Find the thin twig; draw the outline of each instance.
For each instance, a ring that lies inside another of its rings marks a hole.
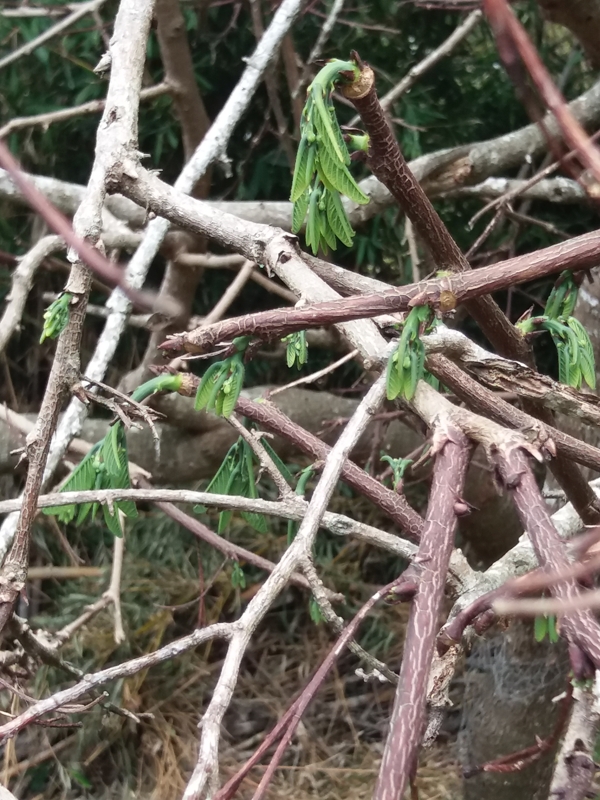
[[[343,8],[344,0],[333,0],[331,8],[324,23],[320,28],[319,33],[307,60],[303,70],[296,84],[291,93],[292,101],[299,97],[302,90],[308,81],[310,72],[312,66],[321,56],[324,47]]]
[[[0,60],[0,70],[22,57],[30,54],[41,45],[63,32],[84,16],[97,10],[107,1],[105,0],[90,0],[87,2],[80,3],[71,13],[36,37],[15,50],[11,53]]]
[[[203,325],[208,325],[221,319],[232,304],[242,291],[244,287],[253,274],[255,267],[254,263],[250,261],[245,261],[232,282],[227,288],[220,299],[206,316],[203,321]]]
[[[313,383],[326,375],[331,373],[344,364],[356,357],[359,351],[355,349],[345,355],[333,363],[322,369],[277,388],[268,392],[268,397],[271,398],[278,394],[301,385]]]
[[[469,14],[444,42],[430,53],[420,62],[411,68],[401,81],[383,96],[380,101],[383,108],[387,109],[412,87],[423,75],[457,47],[471,32],[482,18],[482,12],[478,9]],[[357,114],[348,125],[354,128],[361,119]]]
[[[260,431],[249,431],[233,413],[229,419],[230,424],[234,427],[242,438],[247,442],[258,459],[261,467],[269,476],[273,481],[278,490],[280,499],[288,499],[295,495],[292,489],[261,442],[261,438],[266,434]]]
[[[356,410],[353,416],[331,451],[295,538],[273,572],[252,599],[237,623],[237,627],[231,639],[220,676],[203,719],[201,738],[196,766],[185,791],[184,800],[198,800],[207,788],[212,795],[218,789],[218,756],[222,719],[230,703],[243,656],[254,632],[273,602],[287,582],[292,572],[310,556],[319,527],[322,523],[330,499],[341,473],[344,463],[385,396],[385,376],[377,379]]]
[[[66,704],[75,702],[93,689],[112,681],[128,677],[178,656],[195,648],[206,642],[216,638],[228,640],[237,628],[237,623],[218,623],[205,628],[196,630],[190,634],[180,638],[153,652],[86,676],[78,683],[71,687],[55,693],[48,698],[37,702],[24,712],[0,727],[0,743],[12,738],[28,725],[38,720],[45,714],[59,709]]]
[[[6,138],[13,132],[27,128],[40,126],[46,129],[53,124],[81,116],[101,112],[105,109],[106,100],[102,98],[68,108],[25,117],[18,117],[11,120],[0,128],[0,139]],[[170,92],[172,87],[165,81],[154,86],[142,89],[140,93],[140,101],[149,100]]]
[[[6,299],[6,305],[3,316],[0,320],[0,352],[4,351],[13,332],[20,324],[28,295],[31,289],[36,271],[46,257],[65,248],[63,240],[58,236],[51,235],[44,237],[37,242],[26,255],[21,258],[13,273],[11,289]]]

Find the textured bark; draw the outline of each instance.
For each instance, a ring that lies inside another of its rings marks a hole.
[[[600,67],[600,0],[537,0],[545,15],[549,20],[565,26],[579,39],[587,56],[595,67]]]
[[[454,544],[457,521],[455,506],[462,493],[470,450],[467,439],[457,427],[445,421],[435,427],[434,448],[438,450],[435,462],[432,489],[430,495],[427,515],[417,556],[409,569],[411,574],[406,580],[417,585],[409,619],[399,680],[387,739],[374,796],[375,800],[397,800],[403,796],[404,789],[416,768],[416,761],[424,728],[428,678],[435,647],[435,640],[447,569]]]
[[[342,91],[352,101],[361,117],[370,138],[367,162],[373,173],[390,191],[427,247],[438,270],[449,270],[455,272],[465,272],[471,269],[470,264],[452,237],[405,160],[389,122],[377,96],[374,81],[374,72],[366,66],[357,81]],[[492,344],[502,355],[524,362],[531,361],[531,354],[526,343],[490,296],[484,296],[466,301],[465,306]]]

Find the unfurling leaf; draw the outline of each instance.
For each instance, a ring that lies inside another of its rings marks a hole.
[[[386,394],[388,399],[392,400],[400,396],[409,401],[413,398],[417,387],[418,381],[424,377],[425,350],[420,338],[421,333],[430,327],[434,319],[432,310],[426,306],[413,308],[406,318],[397,348],[388,360],[386,379]]]
[[[243,360],[243,353],[250,341],[250,337],[240,337],[234,340],[236,351],[232,356],[222,361],[216,362],[208,368],[198,387],[194,405],[195,410],[205,409],[225,418],[231,416],[243,387],[243,383],[245,371]]]
[[[54,339],[63,331],[67,324],[69,319],[69,307],[74,295],[64,292],[55,300],[51,304],[46,310],[44,314],[44,323],[42,333],[40,339],[40,344],[48,338]]]
[[[351,162],[350,155],[336,116],[332,100],[332,93],[336,83],[358,73],[358,67],[352,62],[332,60],[319,72],[307,90],[307,100],[303,111],[301,123],[301,135],[292,184],[290,199],[294,203],[292,229],[295,233],[300,231],[308,212],[305,237],[307,245],[316,255],[321,248],[325,253],[336,248],[337,239],[347,246],[351,245],[354,234],[340,199],[340,193],[359,204],[367,203],[370,199],[359,187],[348,168]]]
[[[545,616],[535,617],[534,626],[534,636],[536,641],[540,642],[544,640],[547,634],[548,630],[548,618]]]
[[[239,562],[235,561],[234,562],[231,578],[231,583],[233,588],[238,589],[246,589],[246,578],[243,569],[240,567]]]
[[[207,488],[207,492],[226,495],[253,498],[258,496],[254,471],[254,455],[248,443],[241,436],[236,443],[230,448],[217,472]],[[267,533],[268,527],[264,515],[254,512],[244,512],[240,514],[247,523],[259,533]],[[218,533],[221,534],[225,532],[233,517],[233,511],[225,510],[219,514]]]
[[[308,348],[305,331],[297,331],[281,339],[286,345],[286,362],[289,369],[295,364],[299,370],[308,360]]]
[[[113,424],[104,438],[97,442],[59,488],[58,492],[131,489],[126,435],[123,423],[118,421]],[[107,502],[102,504],[103,515],[108,528],[117,537],[123,536],[120,513],[128,517],[137,517],[138,513],[135,503],[130,500],[115,500],[110,506]],[[91,512],[94,519],[100,503],[82,503],[78,505],[54,506],[43,509],[44,514],[56,516],[60,522],[68,523],[74,520],[77,525],[82,524]],[[178,391],[183,380],[181,375],[160,375],[139,386],[132,394],[132,399],[139,402],[157,391]]]

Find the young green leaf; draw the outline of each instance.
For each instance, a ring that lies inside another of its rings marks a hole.
[[[325,149],[320,149],[317,163],[317,169],[324,183],[326,182],[330,184],[332,188],[345,195],[358,204],[365,204],[369,202],[369,198],[359,187],[346,166],[334,160],[329,151]]]
[[[306,190],[311,180],[311,176],[307,177],[307,170],[309,150],[310,146],[304,134],[300,140],[296,158],[295,168],[292,183],[290,198],[291,202],[295,203]],[[311,148],[315,149],[314,144]]]
[[[48,338],[56,338],[67,325],[69,318],[69,308],[73,295],[65,291],[55,300],[50,305],[46,310],[43,316],[44,322],[42,333],[40,339],[40,345]]]
[[[536,641],[540,642],[544,640],[547,634],[548,630],[548,620],[546,616],[535,617],[534,626],[534,636]]]
[[[310,191],[307,189],[295,202],[293,206],[292,223],[292,232],[297,233],[300,231],[304,222],[308,208],[310,199]]]
[[[231,576],[231,583],[233,588],[238,589],[246,589],[246,578],[244,572],[237,561],[234,561],[233,569]]]
[[[354,232],[350,224],[339,193],[335,191],[327,191],[326,198],[326,211],[329,224],[331,228],[339,240],[348,247],[352,245]]]
[[[201,380],[197,390],[194,406],[195,410],[201,410],[206,407],[218,378],[224,362],[216,362],[208,368]]]

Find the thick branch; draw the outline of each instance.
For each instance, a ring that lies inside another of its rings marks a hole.
[[[442,601],[446,574],[453,546],[457,520],[455,506],[460,497],[466,474],[469,452],[468,440],[454,424],[441,418],[434,431],[434,450],[439,448],[436,458],[427,515],[420,546],[414,565],[418,585],[410,613],[399,680],[385,749],[374,796],[375,800],[395,800],[402,797],[409,778],[416,770],[416,760],[424,727],[428,677],[433,658],[440,606]]]
[[[422,187],[411,171],[402,153],[376,93],[374,73],[369,66],[363,66],[359,78],[342,90],[346,97],[352,101],[360,115],[369,136],[368,164],[374,174],[390,191],[404,212],[409,218],[428,249],[438,270],[450,270],[454,272],[465,272],[472,268],[434,208]],[[531,361],[531,354],[527,344],[503,313],[491,297],[479,297],[464,304],[495,348],[504,355],[522,361]]]

